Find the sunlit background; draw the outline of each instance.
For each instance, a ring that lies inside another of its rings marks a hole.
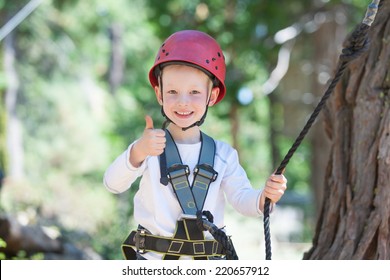
[[[275,170],[304,124],[332,76],[343,41],[347,34],[360,20],[367,2],[362,0],[327,1],[323,0],[287,0],[272,1],[226,0],[201,1],[197,0],[115,0],[0,0],[0,180],[1,215],[0,236],[1,258],[92,259],[122,259],[120,245],[130,231],[136,227],[132,218],[133,206],[132,198],[138,186],[134,184],[129,192],[118,195],[110,194],[102,184],[103,173],[113,159],[141,134],[144,128],[144,115],[151,114],[157,127],[164,122],[147,76],[161,42],[173,32],[184,29],[196,29],[209,33],[221,44],[227,63],[227,97],[217,106],[211,108],[203,128],[209,135],[229,143],[238,150],[241,162],[255,188],[261,188],[269,174]],[[289,189],[271,215],[273,259],[300,259],[310,247],[321,197],[329,144],[320,118],[290,162],[285,172]],[[240,259],[264,259],[263,220],[243,217],[230,207],[226,211],[226,228],[234,243]]]

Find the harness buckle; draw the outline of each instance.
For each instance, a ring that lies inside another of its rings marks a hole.
[[[217,179],[218,175],[218,171],[217,173],[210,165],[204,163],[202,164],[197,164],[194,170],[194,177],[198,175],[199,175],[209,180],[211,181],[209,182],[213,182]]]
[[[144,229],[139,229],[136,234],[135,237],[135,242],[136,248],[138,253],[143,254],[145,253],[145,242],[146,230]]]
[[[197,218],[197,216],[196,215],[188,214],[181,213],[178,219],[177,219],[178,221],[187,220],[196,220]]]
[[[167,171],[167,175],[168,179],[173,180],[182,176],[184,176],[188,177],[189,173],[189,169],[188,165],[179,164],[175,164],[170,167],[169,167]]]

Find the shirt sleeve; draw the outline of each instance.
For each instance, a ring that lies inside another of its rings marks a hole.
[[[240,213],[246,216],[259,216],[262,214],[259,208],[259,204],[260,200],[261,190],[253,188],[249,180],[245,171],[242,167],[239,162],[238,155],[236,150],[232,149],[229,153],[226,161],[228,164],[222,181],[222,185],[227,199],[230,204]]]
[[[106,170],[103,178],[103,182],[105,186],[110,192],[115,193],[121,193],[129,189],[132,184],[138,177],[142,175],[145,168],[147,159],[138,167],[134,167],[130,162],[130,152],[135,142],[133,142],[123,153],[116,158]]]

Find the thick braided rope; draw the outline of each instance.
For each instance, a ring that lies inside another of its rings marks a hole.
[[[274,174],[281,174],[287,165],[289,161],[297,149],[308,132],[313,123],[327,100],[344,71],[347,64],[347,60],[341,63],[341,64],[336,75],[327,91],[319,103],[316,108],[307,122],[305,126],[286,155],[278,168]],[[270,221],[270,199],[266,197],[264,208],[263,218],[264,228],[265,244],[266,256],[266,260],[271,260],[272,253],[271,250],[271,246]]]
[[[224,249],[224,254],[226,255],[226,259],[229,260],[238,260],[238,256],[236,252],[232,242],[230,239],[223,230],[218,228],[218,227],[213,224],[213,217],[210,211],[197,211],[197,225],[200,230],[205,231],[203,230],[208,230],[214,238],[215,240],[221,244]],[[206,219],[202,217],[205,215]]]
[[[226,259],[229,260],[238,260],[238,255],[237,255],[234,247],[230,239],[222,229],[218,229],[216,232],[212,233],[213,237],[222,245],[225,251]]]
[[[369,41],[367,37],[368,31],[378,9],[378,1],[373,1],[369,7],[365,19],[352,34],[348,41],[339,58],[339,64],[335,76],[310,117],[300,133],[277,169],[275,174],[282,174],[291,158],[303,140],[320,112],[342,76],[349,62],[358,57],[368,49]],[[272,253],[271,248],[270,221],[270,199],[266,197],[264,208],[263,218],[265,242],[266,260],[271,260]],[[367,18],[371,18],[368,24]]]

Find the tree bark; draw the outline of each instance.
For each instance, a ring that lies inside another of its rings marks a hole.
[[[327,131],[331,140],[331,152],[326,173],[324,196],[321,212],[318,220],[312,248],[304,255],[304,259],[390,259],[390,95],[390,0],[382,0],[382,4],[375,21],[369,32],[371,44],[367,52],[349,64],[343,79],[338,85],[328,105],[330,114],[326,120]]]

